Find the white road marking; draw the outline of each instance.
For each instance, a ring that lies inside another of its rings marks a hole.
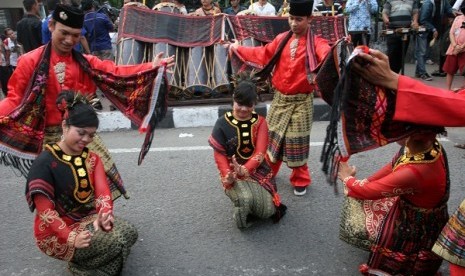
[[[198,151],[211,150],[213,149],[209,146],[188,146],[184,147],[160,147],[150,148],[149,152],[158,152],[177,151]],[[140,152],[140,148],[116,148],[108,150],[112,153],[136,153]],[[310,142],[310,146],[312,147],[319,146],[323,146],[324,142]],[[442,142],[445,141],[450,141],[446,138],[439,138],[438,140]]]

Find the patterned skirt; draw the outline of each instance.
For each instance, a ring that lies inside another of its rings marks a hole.
[[[112,194],[112,199],[115,200],[123,194],[125,198],[129,198],[126,193],[123,183],[122,179],[110,154],[110,153],[104,144],[101,138],[96,134],[93,139],[93,141],[86,146],[90,149],[89,150],[97,154],[101,159],[103,163],[107,178]],[[57,126],[52,127],[47,127],[45,131],[44,145],[58,142],[61,138],[62,132],[62,128]]]
[[[275,163],[279,160],[286,162],[288,167],[299,167],[306,164],[309,156],[310,133],[313,121],[313,93],[309,94],[285,95],[276,90],[274,96],[267,118],[269,129],[269,142],[267,152],[271,162]]]
[[[364,250],[369,251],[378,236],[382,224],[384,220],[394,203],[399,198],[395,197],[385,198],[374,200],[360,200],[350,197],[346,197],[343,203],[341,215],[339,238],[349,244]]]
[[[107,232],[101,231],[94,231],[92,222],[86,226],[86,230],[90,230],[93,234],[91,241],[90,246],[86,248],[76,249],[72,259],[68,264],[69,269],[74,275],[83,276],[99,276],[120,275],[125,261],[129,255],[131,246],[137,241],[138,235],[136,228],[128,222],[120,218],[115,217],[115,219],[112,231]]]
[[[230,189],[225,190],[226,195],[230,198],[234,205],[233,217],[238,228],[243,228],[250,227],[255,219],[265,219],[270,218],[276,213],[276,208],[273,202],[272,195],[264,188],[254,181],[237,181],[235,185]]]
[[[438,239],[433,247],[432,251],[444,259],[449,262],[460,266],[465,267],[465,200],[463,200],[459,207],[455,212],[450,218],[446,225],[443,229]]]
[[[433,253],[431,250],[441,231],[448,219],[447,203],[435,209],[424,209],[413,206],[404,200],[399,199],[392,207],[383,224],[380,233],[374,246],[372,247],[368,265],[362,265],[360,269],[363,274],[368,275],[385,275],[381,273],[386,273],[394,275],[415,275],[422,276],[435,275],[442,263],[442,259]]]

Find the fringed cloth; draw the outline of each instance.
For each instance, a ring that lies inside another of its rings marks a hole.
[[[147,133],[139,158],[139,165],[147,152],[153,137],[153,131],[156,124],[166,114],[167,106],[167,91],[168,87],[165,75],[165,68],[162,66],[132,75],[122,77],[92,69],[89,63],[81,53],[73,50],[73,57],[79,64],[83,71],[89,74],[106,97],[135,124],[140,126],[140,130]],[[44,50],[38,66],[30,80],[28,87],[21,104],[7,116],[0,117],[0,164],[13,167],[19,170],[22,175],[26,176],[35,157],[41,152],[45,133],[45,119],[46,115],[45,100],[46,87],[50,63],[51,44],[49,43]]]
[[[105,147],[103,142],[98,134],[96,134],[92,142],[86,146],[91,151],[95,153],[99,156],[102,161],[112,195],[113,200],[117,199],[119,196],[124,195],[127,199],[128,196],[121,177],[117,168],[107,148]],[[51,144],[55,143],[59,141],[62,134],[62,130],[61,126],[57,126],[53,127],[45,127],[44,148],[46,144]]]
[[[455,264],[459,266],[465,267],[465,200],[463,200],[455,212],[449,219],[446,225],[442,230],[442,231],[433,247],[432,251],[450,263]]]
[[[263,16],[239,16],[222,14],[218,14],[214,16],[192,16],[165,12],[129,5],[125,5],[121,10],[120,19],[118,29],[118,42],[122,39],[129,38],[148,43],[166,43],[177,46],[184,47],[209,46],[230,39],[235,39],[240,41],[250,38],[266,43],[270,42],[279,34],[289,30],[289,25],[287,17]],[[342,16],[317,16],[311,17],[310,26],[314,35],[319,35],[330,42],[331,45],[343,37],[347,36],[346,18]],[[143,28],[143,26],[163,26],[167,24],[171,25],[170,28]]]
[[[239,16],[220,14],[213,16],[193,16],[170,13],[129,5],[122,7],[118,29],[118,41],[125,38],[129,38],[148,43],[166,43],[177,46],[184,47],[209,46],[230,39],[235,39],[240,41],[250,38],[266,43],[270,42],[279,34],[289,30],[288,18],[283,17],[243,16]],[[339,39],[347,35],[346,30],[346,19],[343,17],[312,17],[310,21],[310,27],[314,35],[319,35],[328,40],[331,44],[335,42]],[[171,28],[160,28],[140,27],[143,26],[164,26],[168,21]]]
[[[331,184],[335,184],[337,177],[338,164],[342,160],[346,160],[353,154],[377,148],[402,139],[410,135],[422,126],[404,123],[393,120],[395,108],[395,92],[370,84],[351,70],[351,63],[348,59],[353,49],[352,45],[341,39],[335,44],[322,65],[316,79],[322,98],[332,107],[329,124],[320,160],[323,164],[323,172],[328,175],[328,180]],[[337,193],[337,185],[333,186]]]
[[[431,251],[432,248],[449,217],[448,215],[447,202],[449,198],[450,184],[449,172],[446,153],[438,143],[438,147],[431,149],[442,153],[444,160],[444,165],[446,172],[446,189],[443,197],[435,208],[427,209],[414,206],[401,196],[393,205],[384,222],[376,242],[372,248],[368,264],[360,266],[360,269],[363,274],[368,275],[374,271],[380,271],[394,275],[435,275],[442,263],[442,259]],[[427,157],[423,160],[415,160],[416,163],[431,162]],[[399,154],[399,158],[397,162],[401,162],[402,154]],[[400,152],[404,152],[402,147]],[[438,154],[435,158],[439,158]]]
[[[73,257],[69,263],[69,270],[75,275],[121,275],[124,264],[130,252],[130,248],[137,240],[138,236],[137,229],[130,223],[120,218],[116,217],[111,232],[98,231],[94,231],[93,224],[89,222],[84,229],[93,232],[89,248],[75,249]]]
[[[269,111],[267,117],[267,121],[269,125],[269,142],[267,152],[271,162],[275,163],[279,160],[286,162],[288,167],[299,167],[304,165],[308,162],[309,153],[310,133],[313,120],[313,93],[307,94],[285,95],[276,91]]]

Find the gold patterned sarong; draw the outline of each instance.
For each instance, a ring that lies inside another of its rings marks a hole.
[[[238,228],[245,228],[251,226],[251,219],[256,218],[265,219],[269,218],[275,214],[276,210],[271,194],[264,188],[254,181],[237,181],[234,186],[230,189],[225,190],[226,195],[230,198],[234,205],[233,217]]]
[[[269,141],[267,153],[272,163],[274,163],[279,160],[286,162],[288,167],[299,167],[304,165],[308,162],[309,153],[310,133],[313,121],[313,93],[307,94],[285,95],[275,90],[274,98],[267,116],[267,120],[269,128]]]
[[[96,276],[121,275],[123,266],[130,252],[130,248],[137,241],[138,235],[137,229],[129,222],[121,218],[115,217],[113,228],[110,232],[105,232],[101,230],[95,232],[91,222],[85,228],[93,233],[89,247],[74,250],[74,255],[68,266],[73,275],[86,276]]]

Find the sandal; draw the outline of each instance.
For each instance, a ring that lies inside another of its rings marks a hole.
[[[453,146],[461,149],[465,149],[465,144],[456,144]]]

